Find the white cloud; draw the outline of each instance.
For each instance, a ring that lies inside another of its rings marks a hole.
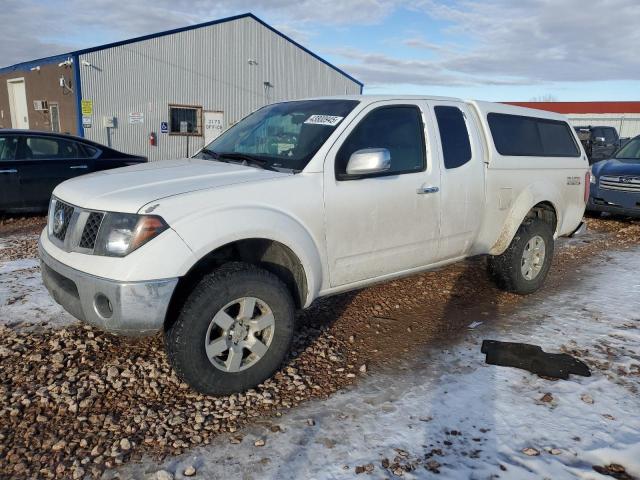
[[[510,75],[535,83],[543,81],[572,81],[627,80],[639,79],[640,71],[640,58],[637,54],[637,47],[640,43],[640,4],[635,0],[595,0],[588,2],[581,0],[526,0],[515,2],[508,0],[493,0],[489,2],[465,1],[455,5],[443,5],[429,0],[420,2],[418,7],[435,18],[451,22],[450,31],[467,38],[474,47],[463,53],[444,55],[440,64],[442,68],[464,74],[497,75]]]
[[[373,24],[382,21],[394,8],[396,0],[353,0],[342,2],[327,0],[237,0],[231,2],[221,2],[214,0],[142,0],[130,1],[96,0],[89,2],[82,0],[70,0],[61,4],[55,1],[45,2],[34,0],[3,0],[2,13],[3,30],[0,45],[0,66],[90,46],[78,39],[85,31],[89,37],[97,32],[108,41],[114,41],[250,11],[278,21],[273,23],[300,42],[309,39],[311,26],[324,24],[337,25]],[[49,40],[57,38],[66,39],[61,41]]]
[[[636,54],[640,39],[640,3],[636,0],[520,0],[460,0],[444,3],[433,0],[353,0],[337,2],[333,0],[235,0],[231,3],[212,0],[144,0],[116,2],[112,0],[72,0],[63,2],[36,0],[3,0],[2,14],[3,30],[0,46],[0,64],[4,65],[89,46],[94,43],[85,38],[112,41],[244,12],[252,11],[303,44],[310,39],[321,45],[321,28],[381,24],[399,9],[410,10],[414,16],[426,15],[445,25],[443,38],[436,32],[429,32],[429,39],[402,31],[388,31],[387,40],[401,53],[393,56],[370,50],[343,50],[337,53],[341,67],[370,86],[398,83],[420,85],[540,85],[546,83],[609,80],[636,80],[640,78],[640,57]],[[320,54],[331,53],[330,47],[320,47]]]

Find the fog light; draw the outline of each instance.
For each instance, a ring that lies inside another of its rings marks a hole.
[[[104,294],[100,293],[95,296],[94,303],[94,307],[97,314],[104,319],[108,319],[112,317],[113,313],[113,307],[109,299],[104,295]]]

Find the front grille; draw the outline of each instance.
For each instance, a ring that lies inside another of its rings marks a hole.
[[[79,247],[82,248],[92,249],[94,248],[97,236],[103,217],[103,213],[95,212],[91,212],[88,217],[79,243]]]
[[[599,181],[599,185],[601,189],[631,192],[640,193],[640,177],[632,176],[602,176]]]
[[[72,216],[74,212],[74,207],[58,200],[55,205],[52,222],[53,222],[53,234],[59,241],[64,241]]]

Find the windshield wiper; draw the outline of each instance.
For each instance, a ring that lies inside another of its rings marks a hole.
[[[203,147],[199,153],[203,153],[215,159],[217,159],[218,155],[217,153],[213,151]]]
[[[219,153],[208,150],[205,152],[211,155],[217,160],[222,161],[226,160],[235,160],[243,162],[243,164],[250,164],[265,169],[269,170],[278,171],[270,165],[266,160],[256,157],[252,156],[248,154],[232,152],[221,152]]]

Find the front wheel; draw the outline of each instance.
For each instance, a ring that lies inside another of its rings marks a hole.
[[[518,230],[507,250],[500,255],[488,257],[488,271],[491,278],[500,289],[519,294],[529,294],[538,290],[543,284],[551,265],[554,251],[554,242],[552,229],[549,224],[540,219],[536,218],[521,225]]]
[[[176,320],[166,331],[165,340],[169,360],[179,377],[199,392],[212,395],[220,395],[243,391],[256,386],[268,378],[277,370],[289,351],[294,329],[294,304],[290,293],[287,288],[275,275],[249,264],[231,263],[221,267],[201,280],[187,299]]]

